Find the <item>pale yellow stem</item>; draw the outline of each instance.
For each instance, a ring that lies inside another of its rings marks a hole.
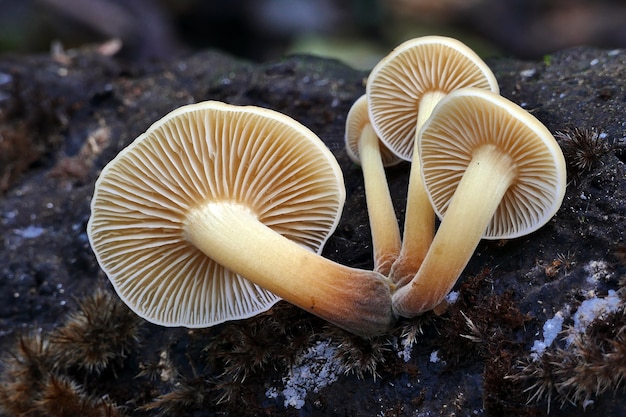
[[[394,310],[402,317],[412,317],[434,308],[441,302],[452,288],[471,257],[509,186],[513,183],[516,173],[516,168],[511,158],[504,154],[494,146],[487,145],[475,151],[471,162],[458,185],[436,235],[418,272],[410,283],[399,289],[392,297]]]
[[[205,254],[219,264],[279,296],[285,300],[356,334],[366,336],[385,333],[394,321],[391,305],[390,282],[383,276],[377,273],[343,266],[320,256],[277,233],[260,222],[254,214],[236,203],[209,202],[188,211],[185,228],[185,237]]]
[[[400,231],[392,202],[381,157],[379,140],[371,125],[367,124],[362,131],[359,143],[359,155],[363,174],[367,207],[372,238],[374,257],[374,270],[385,276],[389,274],[391,266],[398,256],[401,245]]]
[[[435,214],[423,184],[421,176],[421,166],[418,151],[417,139],[419,132],[438,102],[446,96],[444,92],[431,92],[424,95],[419,103],[414,142],[414,148],[408,186],[404,228],[402,240],[402,247],[399,256],[391,270],[391,278],[399,287],[411,280],[420,267],[433,239],[435,224]]]

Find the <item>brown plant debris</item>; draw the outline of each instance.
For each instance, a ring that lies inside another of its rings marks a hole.
[[[66,156],[60,159],[54,167],[50,171],[49,175],[54,178],[69,179],[73,179],[83,184],[86,181],[96,159],[104,149],[108,146],[111,139],[111,129],[101,121],[101,126],[89,134],[84,143],[77,154],[70,157]]]
[[[509,415],[530,416],[535,411],[525,406],[525,398],[518,382],[505,379],[526,347],[521,340],[530,317],[519,310],[513,293],[507,292],[500,294],[493,293],[491,282],[492,271],[486,268],[480,274],[470,277],[461,285],[457,302],[451,306],[449,313],[440,329],[442,340],[446,341],[441,347],[440,351],[445,359],[448,367],[458,367],[469,361],[478,359],[483,361],[484,396],[483,403],[490,415]]]
[[[52,99],[45,97],[38,86],[27,85],[20,74],[10,74],[10,97],[0,107],[0,195],[8,190],[31,165],[45,157],[47,153],[58,147],[60,140],[57,129],[63,124],[59,114],[60,98]]]

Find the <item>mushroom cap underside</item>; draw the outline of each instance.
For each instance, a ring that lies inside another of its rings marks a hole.
[[[349,111],[346,118],[345,135],[346,152],[349,158],[356,164],[360,164],[359,146],[359,142],[362,133],[366,126],[371,124],[369,117],[367,105],[367,95],[363,95],[354,102]],[[383,142],[379,140],[380,157],[384,166],[388,167],[396,165],[404,160],[393,153]]]
[[[456,91],[441,100],[419,134],[418,141],[420,158],[422,166],[422,178],[436,213],[441,218],[445,217],[446,210],[475,150],[483,146],[494,146],[510,157],[515,166],[516,178],[504,196],[483,236],[487,239],[513,238],[527,234],[543,226],[557,211],[563,201],[566,185],[566,171],[565,162],[561,149],[548,129],[527,111],[503,97],[481,89],[469,88]],[[481,198],[478,192],[475,198]]]
[[[105,167],[96,183],[88,226],[89,240],[98,260],[120,297],[139,315],[154,323],[170,326],[205,327],[228,320],[249,317],[268,309],[280,298],[211,260],[184,238],[185,215],[188,210],[206,202],[224,202],[241,205],[255,215],[260,222],[289,239],[317,253],[337,226],[345,198],[342,173],[333,155],[316,135],[298,122],[278,112],[251,106],[235,106],[217,102],[204,102],[178,108],[155,123]]]
[[[468,87],[475,87],[499,93],[497,80],[488,66],[477,54],[464,44],[456,39],[439,36],[425,36],[406,41],[397,47],[374,67],[367,80],[366,93],[369,103],[369,113],[372,124],[379,137],[392,151],[405,160],[411,160],[413,154],[417,115],[420,101],[426,93],[441,93],[446,94],[458,89]]]

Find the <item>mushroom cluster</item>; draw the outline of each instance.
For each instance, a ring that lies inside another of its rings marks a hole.
[[[395,285],[392,303],[395,314],[402,317],[412,317],[440,306],[464,269],[481,238],[497,239],[518,237],[532,232],[544,225],[557,211],[564,197],[566,182],[566,173],[563,155],[555,139],[545,126],[523,109],[500,95],[497,80],[486,64],[469,48],[457,40],[439,36],[425,36],[407,41],[396,48],[373,68],[367,80],[366,95],[370,123],[379,140],[394,154],[411,163],[402,243],[387,276]],[[435,213],[442,221],[435,234]]]
[[[397,48],[371,71],[364,96],[355,102],[346,119],[346,147],[349,157],[362,166],[374,253],[374,271],[344,266],[321,256],[322,247],[337,225],[345,199],[342,171],[331,153],[314,133],[286,115],[254,106],[237,106],[211,101],[180,107],[157,122],[105,166],[95,186],[87,232],[98,262],[122,300],[139,316],[163,326],[205,327],[258,314],[283,299],[358,335],[369,336],[387,332],[398,317],[412,317],[437,307],[456,282],[481,238],[517,237],[538,229],[554,215],[564,197],[565,167],[562,153],[549,131],[526,111],[498,95],[497,81],[487,66],[473,51],[454,39],[432,36],[408,41]],[[412,160],[404,232],[401,236],[383,168],[403,161]],[[435,213],[442,221],[435,235]]]

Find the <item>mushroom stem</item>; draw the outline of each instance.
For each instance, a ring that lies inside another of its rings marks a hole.
[[[467,264],[508,188],[514,181],[516,169],[512,159],[493,145],[485,145],[474,152],[472,159],[459,184],[451,200],[435,237],[419,270],[410,283],[399,289],[392,297],[394,312],[403,317],[413,317],[434,308],[439,305],[454,285]]]
[[[385,277],[375,272],[362,270],[341,265],[314,253],[281,235],[263,224],[247,209],[235,203],[207,202],[188,211],[185,224],[185,238],[206,255],[225,267],[291,303],[358,335],[367,336],[381,334],[389,330],[394,320],[391,305],[390,283]]]
[[[421,176],[421,166],[418,152],[417,137],[422,127],[431,114],[437,103],[447,95],[442,92],[436,91],[427,93],[420,99],[415,131],[414,148],[410,172],[401,251],[391,270],[391,280],[400,287],[410,281],[419,269],[421,265],[433,239],[435,224],[435,214],[424,186]]]
[[[400,233],[386,178],[384,167],[382,162],[378,137],[369,123],[363,128],[358,145],[364,180],[365,192],[372,238],[374,257],[374,270],[385,276],[389,275],[390,270],[400,251],[401,243]]]
[[[432,113],[435,106],[448,94],[442,91],[432,91],[424,93],[419,103],[415,133],[413,160],[415,160],[418,155],[418,145],[417,138],[421,129]]]

